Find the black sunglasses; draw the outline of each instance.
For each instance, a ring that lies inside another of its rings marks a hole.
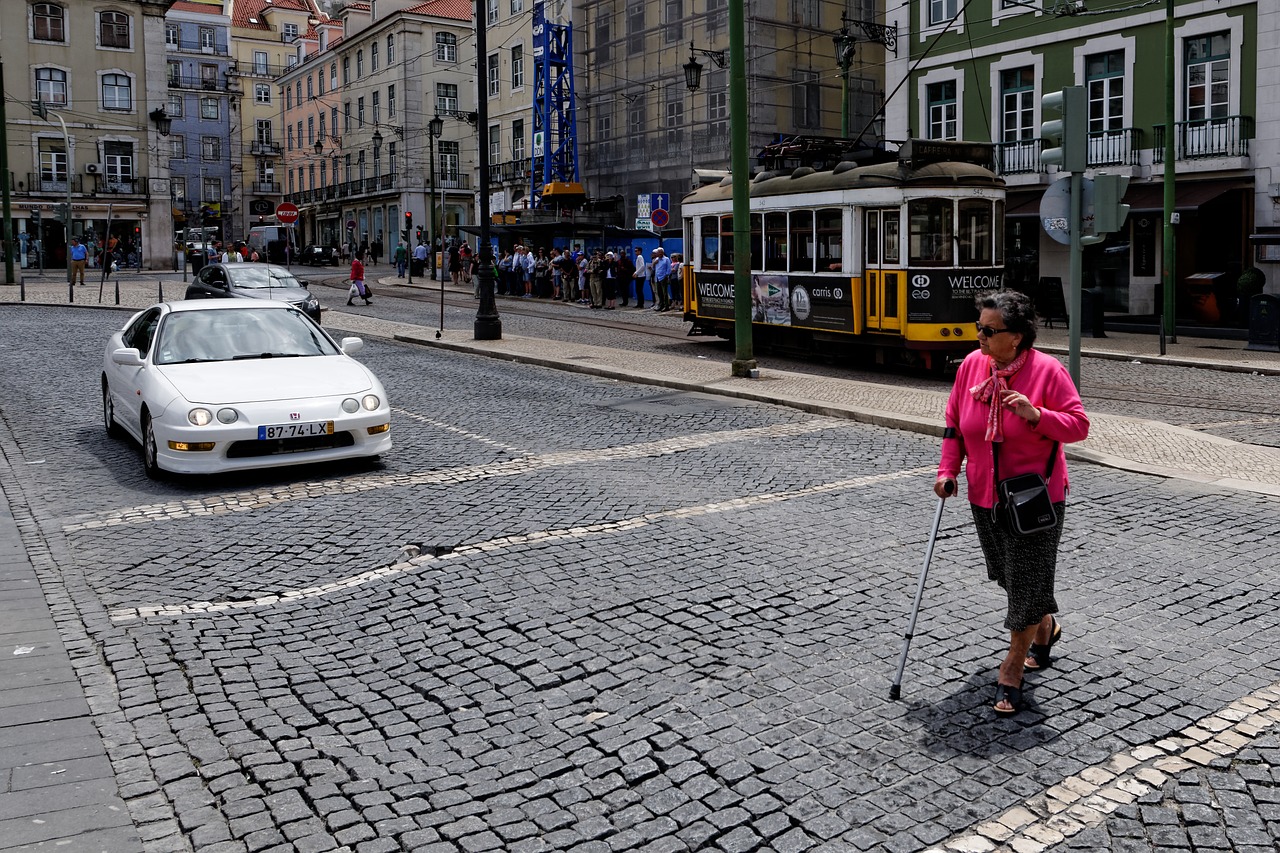
[[[997,329],[989,326],[985,326],[975,322],[976,333],[985,337],[992,337],[1001,333],[1013,332],[1013,330],[1006,328]]]

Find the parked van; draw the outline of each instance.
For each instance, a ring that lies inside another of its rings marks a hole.
[[[260,260],[274,264],[285,264],[290,260],[296,260],[296,246],[294,250],[295,257],[286,259],[286,247],[290,246],[292,229],[281,226],[255,226],[250,229],[246,242],[252,250],[258,252]]]

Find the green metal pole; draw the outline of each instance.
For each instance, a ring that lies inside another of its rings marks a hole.
[[[735,357],[732,363],[732,376],[753,378],[758,368],[753,356],[753,332],[751,320],[751,252],[749,212],[750,174],[747,149],[748,133],[748,117],[745,67],[744,0],[732,0],[729,5],[730,103],[732,200],[734,252]]]
[[[1166,79],[1163,196],[1163,261],[1162,266],[1163,312],[1162,321],[1164,330],[1170,341],[1176,343],[1176,244],[1175,229],[1172,220],[1176,205],[1175,196],[1176,178],[1175,171],[1176,157],[1175,134],[1176,130],[1174,61],[1175,39],[1174,0],[1166,0],[1165,57],[1165,71]],[[1163,336],[1161,354],[1164,355]]]
[[[1070,179],[1069,226],[1070,241],[1069,268],[1070,301],[1069,312],[1069,357],[1068,361],[1069,373],[1078,392],[1081,385],[1080,370],[1080,361],[1082,314],[1082,225],[1081,221],[1082,209],[1083,173],[1072,171]]]
[[[2,237],[5,259],[5,284],[15,284],[13,259],[14,251],[14,242],[11,223],[12,217],[9,170],[7,152],[7,121],[4,98],[0,98],[0,179],[3,183],[2,198],[0,215],[3,219]],[[4,80],[3,62],[0,62],[0,83]]]

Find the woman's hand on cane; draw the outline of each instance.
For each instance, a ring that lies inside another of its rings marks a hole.
[[[944,499],[952,495],[956,489],[956,482],[955,478],[940,478],[935,481],[934,487],[934,491],[937,496]]]

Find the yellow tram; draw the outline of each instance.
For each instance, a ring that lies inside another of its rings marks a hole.
[[[1003,285],[1005,183],[991,169],[992,145],[912,140],[902,146],[896,161],[864,165],[844,161],[827,171],[806,167],[757,173],[750,184],[750,251],[754,340],[761,345],[820,350],[860,348],[872,351],[877,362],[901,361],[938,369],[974,348],[975,294]],[[732,178],[700,188],[683,197],[685,320],[694,323],[690,333],[733,337],[734,314]]]

